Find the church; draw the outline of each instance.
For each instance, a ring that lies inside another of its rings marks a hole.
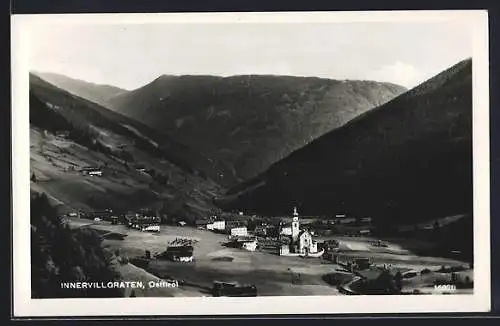
[[[281,232],[280,238],[281,242],[280,249],[280,255],[293,255],[308,256],[311,254],[318,254],[317,242],[313,240],[312,235],[309,231],[305,230],[300,230],[299,214],[296,207],[294,206],[293,217],[289,232]]]

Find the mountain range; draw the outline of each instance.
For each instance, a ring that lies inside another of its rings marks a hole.
[[[86,88],[89,94],[95,86],[106,90],[95,94],[107,94],[104,103],[109,109],[73,94],[72,96],[112,120],[125,121],[158,142],[166,144],[162,150],[172,156],[172,163],[184,167],[184,173],[203,176],[220,186],[214,203],[224,210],[238,210],[269,215],[289,214],[291,206],[297,206],[305,215],[325,215],[346,212],[359,216],[369,215],[381,223],[415,222],[450,215],[472,212],[472,63],[471,59],[462,61],[411,90],[392,84],[367,81],[346,81],[304,77],[270,76],[161,76],[149,84],[132,91],[128,91],[91,84]],[[52,82],[81,93],[87,82],[71,82],[83,86],[78,89],[63,85],[66,78],[51,78]],[[87,95],[97,101],[98,95]],[[80,122],[89,118],[80,116]]]
[[[210,76],[178,76],[162,75],[147,85],[131,91],[118,90],[104,86],[98,86],[81,81],[68,81],[67,77],[55,78],[53,74],[39,74],[42,78],[49,76],[48,81],[79,96],[98,103],[116,112],[132,118],[212,159],[217,169],[228,171],[217,181],[228,187],[234,186],[263,172],[272,164],[327,132],[339,127],[358,115],[384,103],[404,92],[405,88],[394,84],[369,81],[336,80],[308,77],[252,75],[226,77]]]
[[[84,81],[72,78],[60,74],[34,71],[31,73],[41,78],[47,82],[67,91],[78,96],[98,104],[103,107],[107,107],[111,104],[110,100],[114,97],[129,92],[126,90],[115,86],[98,84]]]
[[[346,212],[358,216],[372,216],[376,221],[387,223],[415,222],[460,213],[472,214],[472,60],[462,61],[413,89],[374,109],[359,115],[341,127],[325,134],[271,166],[269,170],[250,180],[231,189],[218,203],[226,209],[235,208],[267,214],[289,214],[291,207],[296,206],[306,215]]]

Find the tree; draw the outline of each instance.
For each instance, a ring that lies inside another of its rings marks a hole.
[[[46,194],[34,195],[31,201],[31,246],[32,292],[34,298],[89,297],[119,297],[124,295],[121,289],[65,289],[61,287],[61,282],[72,282],[76,280],[97,281],[107,281],[120,280],[121,276],[114,266],[114,255],[102,247],[101,240],[96,231],[84,228],[76,230],[70,229],[59,217],[54,207],[50,205]]]
[[[458,277],[456,273],[451,273],[451,284],[456,284],[458,280]]]
[[[34,172],[33,174],[32,172],[31,181],[36,183],[37,182],[37,178]]]
[[[369,281],[369,290],[376,293],[396,293],[398,292],[396,287],[395,284],[394,278],[389,270],[383,270],[380,274],[375,280]]]
[[[401,291],[402,287],[402,275],[400,271],[399,271],[395,274],[394,278],[396,289],[399,291]]]

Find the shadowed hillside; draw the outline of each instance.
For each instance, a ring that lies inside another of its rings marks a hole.
[[[252,177],[264,171],[273,163],[325,133],[340,126],[360,114],[389,100],[406,90],[397,85],[367,81],[344,81],[316,78],[258,75],[224,77],[208,76],[169,76],[163,75],[144,87],[111,98],[109,108],[136,119],[157,130],[169,135],[174,139],[189,146],[229,168],[231,177],[236,177],[235,181],[227,178],[225,184],[234,185],[239,181]]]
[[[265,173],[250,181],[232,189],[227,196],[219,201],[220,205],[227,208],[238,207],[263,213],[278,214],[287,213],[292,205],[298,205],[304,215],[331,214],[342,211],[357,215],[370,215],[379,224],[408,223],[461,213],[472,213],[472,60],[465,60],[415,88],[387,103],[358,117],[342,127],[327,134],[275,164]]]
[[[214,181],[220,172],[212,169],[211,162],[195,151],[166,137],[134,120],[111,111],[57,88],[34,75],[30,75],[30,148],[32,181],[31,186],[32,191],[46,193],[52,201],[65,210],[73,210],[80,209],[86,211],[101,210],[109,207],[119,211],[133,210],[145,207],[160,209],[170,218],[184,219],[189,222],[206,215],[213,207],[212,198],[221,192],[222,188]],[[89,177],[79,171],[89,167],[99,167],[102,171],[102,177]]]
[[[220,179],[219,175],[225,171],[215,169],[212,161],[196,151],[132,119],[104,108],[94,103],[73,95],[48,83],[35,75],[30,74],[30,98],[36,97],[43,103],[47,103],[53,107],[50,119],[45,117],[47,113],[39,114],[44,123],[50,123],[54,115],[59,115],[70,121],[72,125],[84,130],[95,131],[100,128],[110,130],[119,134],[126,135],[134,138],[135,144],[143,148],[147,148],[152,154],[159,158],[165,159],[180,167],[188,173],[195,173],[211,177],[215,181]],[[31,117],[38,115],[36,109],[36,105],[30,112]],[[38,103],[35,98],[33,103]],[[36,120],[41,123],[41,120]]]

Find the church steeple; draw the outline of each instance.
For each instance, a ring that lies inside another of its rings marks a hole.
[[[292,224],[291,228],[292,238],[293,241],[296,241],[298,237],[300,231],[299,216],[298,212],[297,207],[294,207],[293,214]]]

